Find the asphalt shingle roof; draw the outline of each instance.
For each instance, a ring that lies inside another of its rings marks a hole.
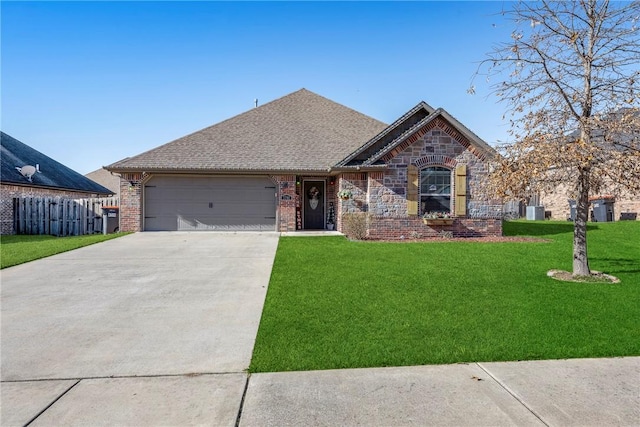
[[[386,124],[307,90],[302,89],[288,95],[206,128],[136,156],[113,163],[105,168],[115,171],[297,171],[325,171],[337,163],[386,128]]]
[[[119,194],[120,190],[120,177],[117,175],[115,175],[106,170],[101,168],[92,172],[85,174],[86,177],[110,190],[115,194]]]
[[[44,187],[62,190],[70,190],[92,194],[105,195],[114,194],[110,190],[56,161],[5,133],[0,131],[1,152],[0,161],[0,181],[4,184],[14,184],[26,186]],[[16,169],[25,166],[34,166],[39,165],[40,172],[34,174],[31,178],[31,182]]]

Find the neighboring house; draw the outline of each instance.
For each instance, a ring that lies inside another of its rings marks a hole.
[[[8,135],[0,131],[1,149],[0,204],[1,234],[13,234],[13,199],[25,197],[49,197],[82,198],[108,196],[112,194],[110,190],[102,186]]]
[[[640,194],[634,194],[629,191],[621,191],[619,184],[609,179],[600,189],[597,193],[591,193],[592,209],[598,204],[602,205],[602,200],[607,200],[607,210],[610,210],[609,220],[634,219],[640,220]],[[602,148],[606,150],[621,150],[621,152],[628,152],[639,146],[640,142],[639,138],[640,132],[638,125],[640,118],[640,111],[636,109],[622,109],[608,116],[605,120],[615,120],[620,118],[621,114],[631,112],[632,116],[636,118],[636,122],[628,122],[629,129],[622,132],[609,131],[609,138],[605,139],[606,133],[601,130],[596,130],[593,137],[596,145],[602,144]],[[552,191],[542,192],[538,201],[550,215],[554,219],[564,220],[571,218],[570,200],[574,199],[572,188],[568,183],[562,183],[554,187]],[[570,134],[571,138],[578,139],[579,135],[577,130]]]
[[[624,194],[613,197],[609,193],[606,188],[602,192],[595,194],[590,197],[592,204],[603,199],[612,199],[611,207],[612,213],[612,220],[617,221],[622,218],[640,220],[640,196],[634,196],[630,194]],[[572,199],[571,195],[570,187],[563,184],[559,184],[552,193],[542,193],[540,197],[540,203],[544,208],[545,211],[550,212],[551,219],[566,220],[570,218],[571,212],[569,201]]]
[[[85,175],[86,177],[99,184],[111,191],[114,195],[114,196],[119,198],[120,186],[120,177],[110,172],[103,168],[101,168]]]
[[[131,158],[126,158],[104,168],[121,176],[120,231],[189,230],[264,230],[285,231],[326,229],[328,213],[334,212],[338,231],[343,229],[343,215],[349,213],[367,213],[367,234],[369,238],[392,239],[439,235],[446,230],[457,236],[501,235],[501,208],[474,196],[474,188],[488,171],[488,162],[495,154],[493,149],[445,111],[421,102],[389,126],[302,88],[293,93],[229,119]],[[423,224],[422,217],[424,211],[446,211],[455,217],[452,225],[436,226]],[[343,189],[352,195],[346,201],[337,196]]]

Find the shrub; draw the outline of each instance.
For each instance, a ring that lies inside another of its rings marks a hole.
[[[366,238],[370,219],[370,214],[366,213],[346,213],[342,215],[342,230],[345,235],[351,239],[362,240]]]

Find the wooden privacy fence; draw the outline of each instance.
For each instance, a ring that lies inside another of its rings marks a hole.
[[[102,206],[118,206],[118,198],[69,199],[58,197],[27,197],[27,198],[13,198],[13,207],[14,229],[16,234],[37,235],[72,236],[98,233],[102,233]]]

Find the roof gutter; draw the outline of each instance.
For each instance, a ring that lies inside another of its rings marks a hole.
[[[61,191],[81,193],[90,195],[107,196],[115,195],[116,194],[110,191],[106,192],[95,191],[89,190],[85,190],[74,188],[70,188],[58,186],[50,186],[38,184],[31,183],[27,183],[8,181],[2,181],[1,183],[5,185],[11,185],[28,188],[33,188],[49,190]]]
[[[204,174],[227,175],[275,175],[273,174],[293,175],[334,175],[343,172],[362,172],[386,170],[386,165],[364,165],[362,166],[351,166],[329,167],[322,169],[269,170],[259,169],[159,169],[137,168],[120,168],[106,169],[110,172],[115,175],[126,173],[170,174]]]
[[[342,166],[331,168],[330,172],[334,174],[345,172],[372,172],[383,171],[388,169],[388,165],[364,165],[360,166]]]

